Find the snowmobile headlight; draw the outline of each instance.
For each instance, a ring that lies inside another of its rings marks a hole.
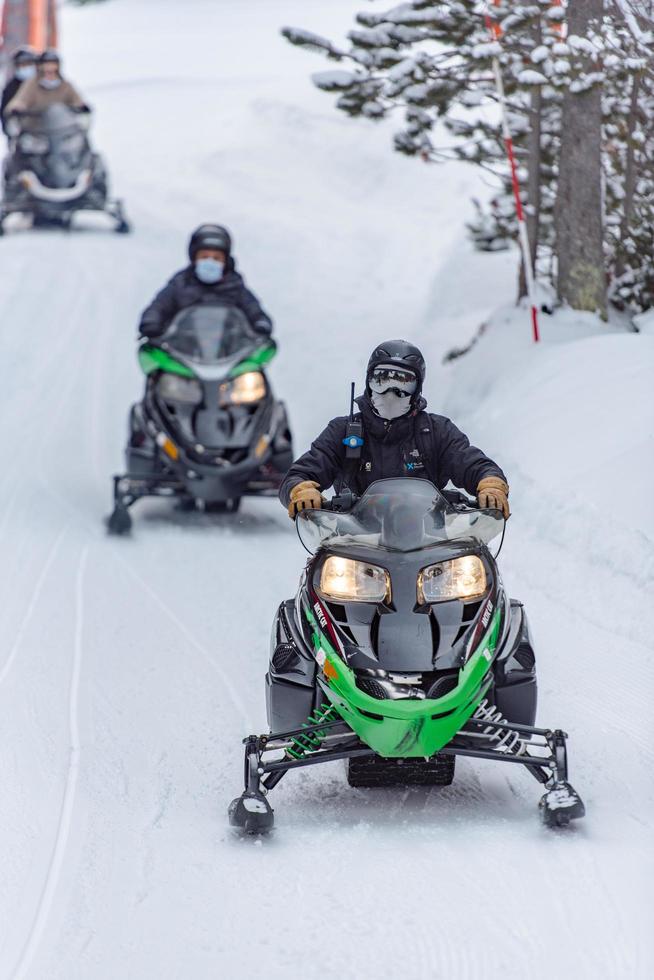
[[[337,556],[329,556],[322,567],[319,587],[318,591],[323,598],[340,601],[389,602],[391,595],[390,576],[385,569],[359,561]]]
[[[417,597],[419,605],[456,599],[470,599],[483,595],[487,589],[487,579],[484,565],[477,555],[466,555],[461,557],[429,566],[419,573],[417,587]]]
[[[49,141],[46,137],[26,132],[19,137],[19,147],[21,152],[28,154],[43,154],[48,152],[49,148]]]
[[[169,372],[163,372],[159,378],[157,384],[157,392],[164,401],[195,405],[202,403],[202,389],[200,384],[196,379],[183,377]]]
[[[78,156],[84,151],[86,144],[84,135],[80,132],[71,132],[63,141],[63,151],[73,155]]]
[[[220,405],[244,405],[253,404],[262,400],[267,392],[263,374],[258,371],[247,372],[220,386]]]

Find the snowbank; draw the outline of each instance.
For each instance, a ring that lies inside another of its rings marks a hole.
[[[589,531],[600,530],[595,539],[615,556],[622,553],[625,569],[634,565],[634,546],[651,569],[654,544],[654,511],[649,504],[654,477],[654,336],[612,329],[592,315],[563,310],[541,318],[542,343],[536,345],[531,341],[527,312],[513,307],[499,310],[485,326],[482,335],[469,354],[459,359],[451,370],[445,409],[459,419],[466,419],[471,436],[500,459],[510,478],[516,510],[521,508],[520,495],[529,496],[529,506],[539,509],[567,528],[564,516],[574,510],[577,537],[585,520]]]
[[[637,315],[632,319],[639,332],[654,334],[654,309],[651,309]]]

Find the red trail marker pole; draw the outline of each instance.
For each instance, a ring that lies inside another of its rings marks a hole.
[[[498,56],[494,53],[492,62],[498,101],[500,107],[503,137],[509,163],[519,231],[519,240],[525,272],[525,278],[530,308],[534,343],[540,339],[537,304],[533,271],[531,261],[531,252],[528,233],[521,196],[519,180],[512,136],[509,125],[504,86],[501,68]],[[487,26],[492,38],[499,43],[503,33],[500,25],[492,17],[487,6],[485,17]],[[496,6],[499,0],[494,0]]]

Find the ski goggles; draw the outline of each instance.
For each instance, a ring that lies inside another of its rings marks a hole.
[[[413,372],[389,365],[378,365],[369,376],[368,383],[370,390],[378,394],[383,394],[392,391],[401,397],[409,397],[415,393],[417,388],[417,378]]]

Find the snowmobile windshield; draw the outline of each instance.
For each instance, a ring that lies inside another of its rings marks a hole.
[[[374,482],[348,513],[343,514],[327,510],[304,510],[298,514],[296,525],[302,543],[311,554],[323,547],[354,548],[367,547],[404,552],[426,549],[442,542],[465,541],[487,544],[503,531],[504,519],[500,511],[495,510],[459,509],[450,504],[429,481],[412,478],[396,478]]]
[[[67,131],[83,132],[79,114],[65,104],[56,103],[41,112],[28,112],[23,115],[23,128],[29,132],[41,134],[47,137],[58,136],[63,134]]]
[[[206,365],[215,364],[247,352],[257,343],[257,337],[244,313],[239,308],[214,305],[202,305],[188,308],[176,316],[162,339],[167,350],[184,358],[184,360]]]

